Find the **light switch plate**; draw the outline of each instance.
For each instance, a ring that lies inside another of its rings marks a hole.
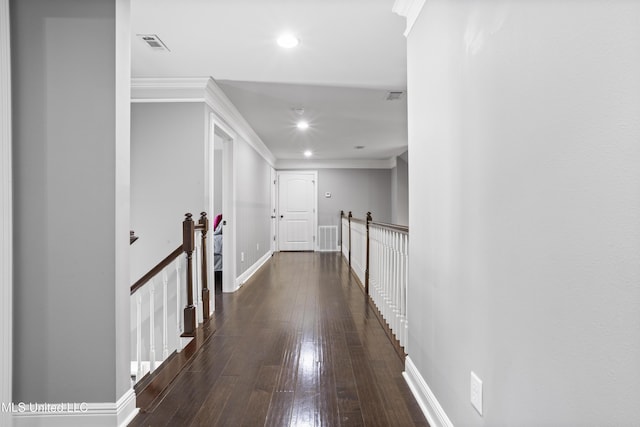
[[[470,377],[470,397],[471,403],[476,410],[481,416],[483,413],[483,398],[482,381],[472,370]]]

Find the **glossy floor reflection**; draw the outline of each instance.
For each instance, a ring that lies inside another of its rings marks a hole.
[[[339,255],[331,253],[277,253],[238,293],[216,295],[215,332],[181,373],[151,412],[138,415],[130,426],[429,426],[401,376],[403,365],[356,282]]]

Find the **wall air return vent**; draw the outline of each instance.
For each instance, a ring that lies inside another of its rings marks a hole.
[[[404,92],[402,91],[390,91],[387,93],[386,100],[390,101],[399,100],[403,98]]]
[[[138,34],[137,37],[147,44],[151,49],[158,51],[166,51],[171,52],[165,44],[157,35],[153,34]]]
[[[339,252],[338,243],[338,226],[318,226],[318,233],[319,237],[318,242],[318,251],[323,252]]]

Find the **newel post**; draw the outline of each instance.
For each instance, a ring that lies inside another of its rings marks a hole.
[[[351,227],[352,211],[349,211],[348,218],[349,238],[348,236],[349,242],[349,246],[348,259],[349,265],[351,268],[351,250],[352,246],[351,231]]]
[[[342,220],[344,217],[344,212],[342,209],[340,212],[340,222],[339,220],[340,228],[340,252],[342,255],[343,251],[343,245],[344,237],[342,231],[343,229],[342,224]]]
[[[203,316],[203,319],[209,319],[210,311],[210,292],[208,286],[207,252],[206,238],[209,227],[209,223],[206,212],[201,212],[201,216],[199,220],[199,227],[201,231],[202,261],[201,269],[202,285]]]
[[[370,260],[370,223],[373,222],[371,212],[367,212],[366,221],[366,257],[365,280],[365,293],[369,296],[369,282]]]
[[[191,213],[187,213],[183,222],[183,249],[187,256],[186,282],[187,290],[187,303],[184,309],[184,330],[181,336],[186,337],[192,337],[195,335],[196,319],[196,310],[193,304],[193,262],[192,257],[195,246],[194,237],[195,226]]]

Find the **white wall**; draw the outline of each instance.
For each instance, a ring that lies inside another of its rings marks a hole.
[[[396,159],[396,166],[391,171],[391,208],[392,212],[391,217],[391,222],[395,224],[408,225],[408,210],[409,206],[408,197],[408,164],[402,157],[398,156]]]
[[[318,225],[338,225],[340,220],[340,211],[344,210],[346,215],[351,210],[354,217],[365,218],[368,211],[370,211],[375,221],[391,222],[391,169],[318,169]],[[324,197],[327,192],[331,193],[331,198]]]
[[[222,166],[222,162],[223,154],[222,150],[215,150],[214,153],[214,210],[216,211],[211,213],[211,221],[218,214],[222,213],[222,187],[223,183]]]
[[[270,250],[271,206],[270,166],[263,157],[241,139],[233,141],[234,147],[234,156],[236,171],[236,186],[235,190],[236,200],[236,275],[239,276],[252,266]],[[241,260],[241,253],[244,253],[244,261]]]
[[[640,2],[625,1],[505,1],[459,2],[435,0],[427,2],[408,39],[409,151],[411,167],[409,171],[410,214],[409,355],[455,426],[632,426],[640,421],[640,220],[640,24]],[[475,371],[484,382],[484,416],[477,415],[469,401],[469,371]]]
[[[120,43],[129,44],[126,28],[127,2],[110,0],[83,1],[75,0],[20,0],[11,2],[13,120],[14,236],[19,236],[14,242],[14,402],[116,402],[129,388],[128,267],[129,181],[129,134],[128,130],[129,56]]]
[[[139,238],[131,247],[131,283],[135,282],[182,243],[182,222],[187,212],[193,213],[194,222],[198,220],[201,211],[206,210],[205,189],[205,119],[203,103],[173,103],[132,103],[131,154],[131,226]]]

